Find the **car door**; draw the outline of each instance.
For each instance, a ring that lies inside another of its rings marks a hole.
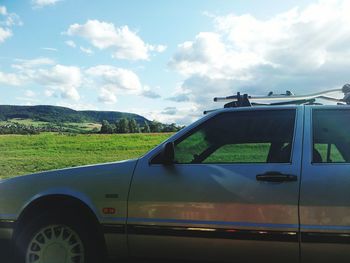
[[[288,107],[286,108],[247,108],[218,112],[169,139],[175,143],[175,162],[170,165],[162,164],[158,148],[139,160],[132,181],[128,204],[128,242],[131,256],[137,258],[188,260],[234,262],[299,262],[298,227],[298,211],[299,177],[301,161],[302,107]]]
[[[350,107],[346,106],[326,106],[319,107],[315,106],[307,109],[305,118],[304,157],[302,172],[302,178],[300,202],[301,242],[301,256],[302,262],[349,262],[350,258],[350,121]]]

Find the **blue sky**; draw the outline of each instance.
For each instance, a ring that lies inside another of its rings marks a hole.
[[[337,87],[347,82],[349,74],[350,38],[349,19],[346,11],[350,8],[348,1],[333,0],[319,1],[260,1],[204,0],[152,1],[130,0],[126,1],[40,0],[14,1],[0,0],[0,104],[34,105],[45,104],[65,106],[75,109],[113,110],[139,113],[150,119],[187,124],[201,116],[203,110],[219,106],[212,103],[212,96],[228,95],[238,91],[253,93],[282,92],[288,89],[298,93]]]

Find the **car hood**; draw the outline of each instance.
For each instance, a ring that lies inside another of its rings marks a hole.
[[[67,177],[65,176],[74,177],[84,177],[100,175],[108,173],[109,174],[118,174],[120,175],[131,172],[129,170],[134,168],[138,160],[139,159],[133,159],[129,160],[125,160],[116,162],[103,163],[64,168],[45,171],[23,175],[13,177],[0,180],[0,183],[9,182],[13,183],[15,182],[37,180],[45,180],[49,178],[53,179],[56,177]],[[118,169],[120,173],[116,173]]]
[[[65,195],[77,198],[83,201],[93,209],[99,211],[101,206],[104,202],[106,195],[113,194],[118,196],[118,202],[126,202],[132,175],[138,160],[134,159],[125,161],[84,166],[50,171],[20,176],[0,181],[0,214],[10,214],[17,215],[24,207],[35,199],[50,195]]]

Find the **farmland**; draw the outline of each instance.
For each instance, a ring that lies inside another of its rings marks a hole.
[[[0,178],[6,178],[31,173],[48,170],[90,164],[108,162],[140,157],[152,148],[169,137],[172,133],[136,134],[74,134],[42,133],[38,135],[0,135]]]

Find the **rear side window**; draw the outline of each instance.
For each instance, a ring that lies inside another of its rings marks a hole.
[[[312,163],[350,163],[350,110],[313,110],[313,136]]]
[[[295,109],[289,110],[281,110],[234,112],[223,113],[209,120],[197,128],[175,142],[175,162],[179,164],[204,163],[290,163],[295,120]]]

